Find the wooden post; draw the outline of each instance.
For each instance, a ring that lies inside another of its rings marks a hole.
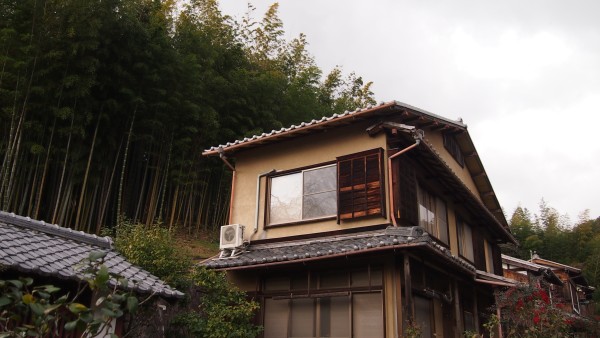
[[[456,328],[455,335],[453,335],[457,338],[461,337],[462,332],[464,332],[464,330],[462,322],[462,317],[460,301],[460,293],[458,289],[458,284],[456,280],[453,281],[455,312]]]
[[[409,256],[406,254],[403,255],[404,261],[404,276],[405,300],[406,298],[405,305],[405,310],[407,315],[407,319],[414,320],[414,308],[412,294],[411,276],[410,269],[410,265]]]

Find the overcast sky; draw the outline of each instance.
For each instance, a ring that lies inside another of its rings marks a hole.
[[[304,32],[309,43],[309,50],[322,70],[327,73],[337,65],[342,66],[345,73],[353,71],[372,82],[377,101],[397,100],[452,119],[462,117],[467,126],[500,202],[509,218],[519,204],[538,214],[540,198],[576,223],[581,212],[589,208],[592,219],[600,216],[600,21],[600,1],[579,1],[523,0],[483,1],[384,0],[378,1],[325,0],[280,0],[279,12],[288,41]],[[223,13],[240,19],[246,11],[247,1],[220,0]],[[256,8],[253,16],[259,20],[273,1],[250,1]]]

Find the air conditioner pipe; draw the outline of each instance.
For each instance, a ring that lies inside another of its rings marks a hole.
[[[392,179],[392,160],[397,157],[418,146],[421,142],[424,136],[423,130],[417,129],[413,126],[389,122],[382,124],[386,127],[390,127],[395,129],[399,129],[404,132],[411,133],[414,139],[415,139],[415,143],[403,149],[392,155],[388,159],[388,189],[390,204],[390,214],[393,226],[398,226],[395,213],[393,209],[394,207],[394,199]]]
[[[255,222],[254,227],[253,234],[256,234],[258,231],[259,218],[260,198],[260,186],[261,178],[267,175],[277,172],[276,168],[271,170],[271,171],[260,174],[257,177],[256,199]]]
[[[231,192],[230,196],[229,215],[228,224],[232,223],[233,201],[235,189],[235,187],[236,171],[234,166],[228,161],[226,155],[225,157],[224,151],[222,147],[219,147],[218,150],[219,156],[224,163],[232,170],[232,175]]]

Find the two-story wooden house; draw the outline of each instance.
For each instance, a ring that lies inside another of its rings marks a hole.
[[[515,242],[465,124],[395,101],[308,122],[208,149],[203,155],[220,156],[233,171],[230,224],[221,229],[221,255],[202,262],[209,268],[226,270],[231,280],[261,302],[260,322],[264,327],[264,337],[398,337],[412,330],[419,330],[423,337],[459,337],[466,331],[481,331],[493,301],[493,287],[510,285],[503,280],[499,243]]]

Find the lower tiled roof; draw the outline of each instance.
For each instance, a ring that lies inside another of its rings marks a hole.
[[[251,244],[242,249],[238,249],[233,256],[225,257],[218,256],[205,260],[201,264],[209,268],[224,269],[259,268],[264,266],[290,264],[298,262],[322,260],[338,257],[362,254],[379,251],[416,247],[420,247],[433,252],[449,262],[474,274],[476,269],[472,264],[461,258],[453,255],[447,248],[437,243],[420,227],[387,227],[389,228],[359,233],[324,237],[308,240],[285,241],[267,244]]]
[[[108,237],[101,237],[43,222],[0,211],[0,265],[27,273],[73,280],[82,280],[84,276],[72,267],[89,256],[91,252],[106,252],[104,263],[111,273],[117,274],[128,280],[128,289],[140,293],[154,293],[162,296],[180,298],[184,294],[167,285],[157,277],[142,269],[130,263],[112,248],[112,240]],[[116,285],[116,280],[110,280],[111,285]]]

